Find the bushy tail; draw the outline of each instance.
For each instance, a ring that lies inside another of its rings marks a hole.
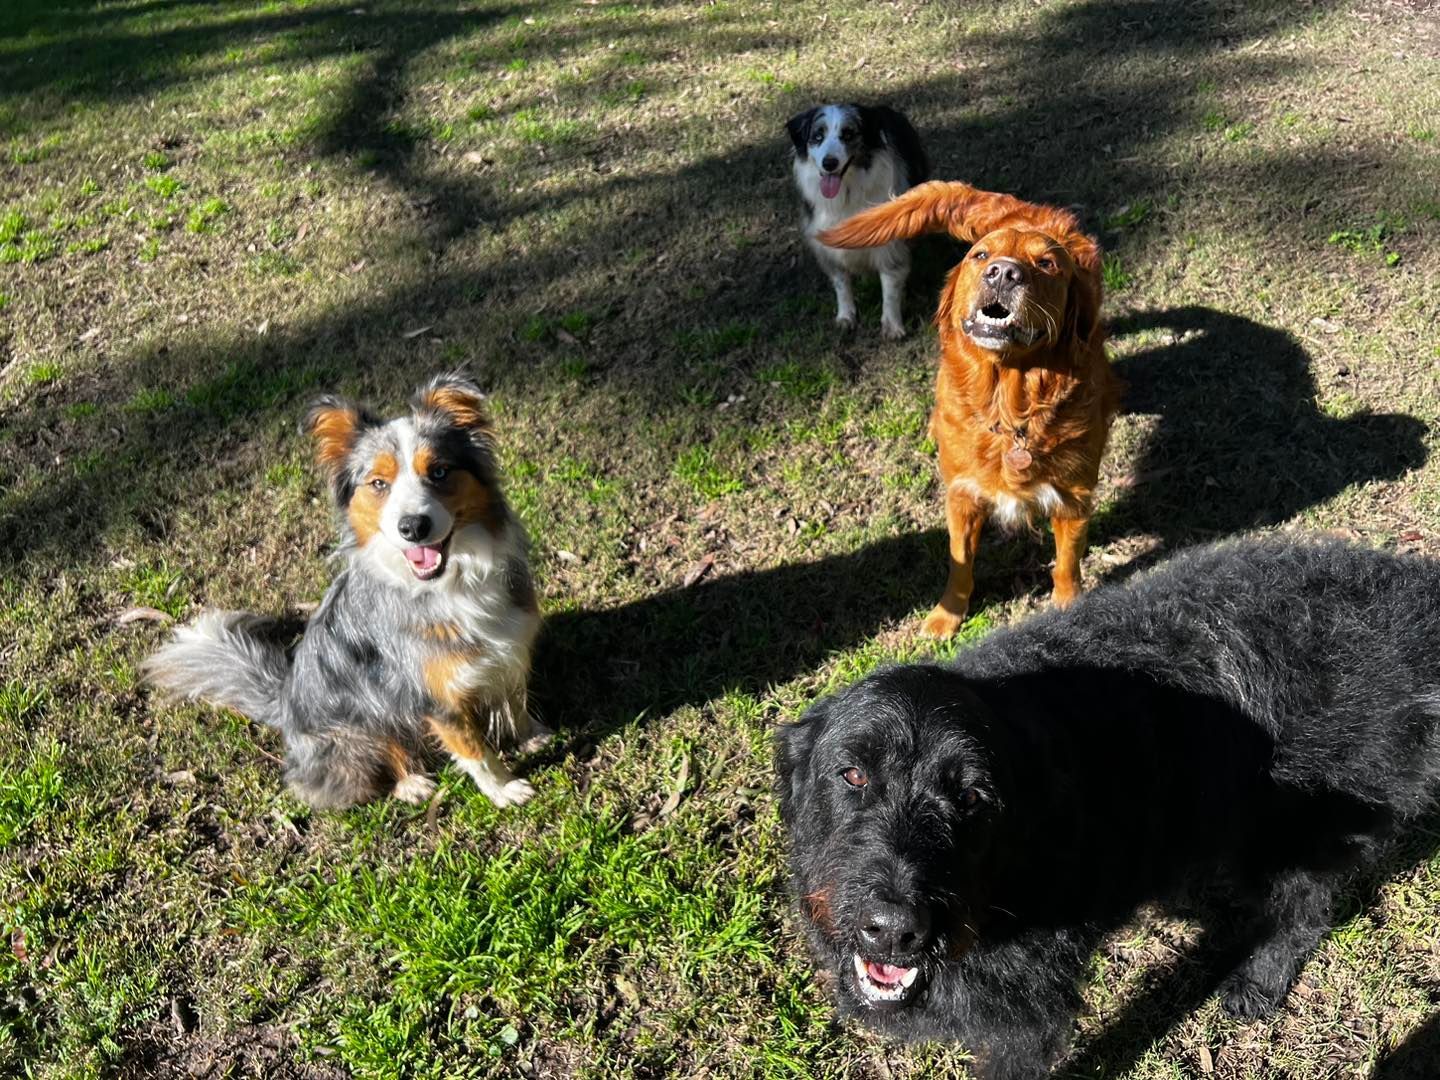
[[[213,611],[204,613],[193,622],[177,630],[172,641],[153,654],[141,667],[143,679],[179,697],[205,701],[235,710],[256,721],[271,726],[278,726],[281,689],[290,665],[284,649],[256,632],[269,621],[262,617],[242,612]]]
[[[933,181],[917,186],[887,202],[861,212],[818,234],[817,239],[827,246],[839,248],[873,247],[934,232],[948,232],[958,240],[969,243],[1001,227],[1024,226],[1040,230],[1063,244],[1086,270],[1099,266],[1099,247],[1081,233],[1076,217],[1065,209],[1028,202],[1007,194],[983,191],[963,182]]]

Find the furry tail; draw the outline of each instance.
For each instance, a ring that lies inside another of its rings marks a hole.
[[[232,709],[258,722],[277,727],[280,719],[280,692],[290,665],[285,650],[256,633],[269,620],[245,612],[208,611],[190,624],[177,630],[172,641],[155,652],[141,667],[142,678],[178,697],[205,701]]]
[[[1065,245],[1083,266],[1086,262],[1068,241],[1081,235],[1078,220],[1067,210],[1026,202],[1011,195],[983,191],[963,182],[932,181],[917,186],[890,201],[857,214],[816,236],[820,243],[837,248],[874,247],[932,232],[947,232],[966,244],[1004,226],[1026,226],[1047,233]],[[1098,245],[1094,256],[1098,263]]]

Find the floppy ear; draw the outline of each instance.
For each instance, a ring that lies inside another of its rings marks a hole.
[[[788,825],[793,821],[798,804],[802,801],[808,786],[809,763],[815,740],[828,717],[829,699],[824,699],[811,706],[796,723],[778,726],[775,735],[775,763],[782,820]]]
[[[336,502],[343,506],[353,493],[353,482],[350,476],[349,457],[362,430],[376,422],[373,416],[361,407],[333,395],[325,395],[313,402],[302,421],[302,431],[314,440],[317,462],[330,485]]]
[[[449,423],[468,432],[477,440],[482,440],[490,435],[491,426],[484,408],[484,394],[475,383],[460,373],[447,373],[435,377],[416,392],[411,401],[412,409],[418,413],[432,412],[441,414]]]
[[[795,115],[786,122],[786,128],[792,140],[796,154],[803,157],[808,151],[808,145],[813,121],[819,110],[818,106]]]
[[[1080,265],[1077,258],[1077,271],[1070,283],[1062,325],[1064,329],[1064,340],[1070,340],[1080,344],[1088,343],[1099,326],[1103,287],[1099,268],[1092,270]],[[1098,244],[1095,248],[1097,265],[1098,263]]]

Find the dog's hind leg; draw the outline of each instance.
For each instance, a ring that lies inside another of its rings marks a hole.
[[[944,639],[954,634],[964,620],[973,588],[973,566],[982,528],[987,516],[985,508],[962,488],[951,482],[946,491],[946,509],[949,538],[949,570],[947,582],[942,598],[922,624],[922,632]]]
[[[902,300],[910,268],[908,251],[902,248],[903,256],[894,266],[882,266],[880,273],[882,292],[882,315],[881,324],[882,336],[889,339],[901,339],[905,334],[902,312]]]
[[[1289,991],[1306,959],[1330,927],[1336,887],[1331,877],[1306,871],[1293,871],[1274,879],[1262,907],[1260,934],[1248,957],[1221,983],[1219,990],[1224,1008],[1232,1016],[1252,1019],[1267,1015],[1277,1007]]]
[[[526,781],[514,776],[496,752],[465,722],[431,717],[430,729],[460,767],[469,775],[483,794],[499,807],[523,804],[535,794],[534,788]]]

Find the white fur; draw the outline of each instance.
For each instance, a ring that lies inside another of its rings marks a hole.
[[[445,504],[414,470],[414,461],[418,447],[417,434],[414,423],[410,418],[393,420],[389,425],[400,447],[397,473],[381,513],[380,526],[384,538],[401,551],[419,544],[438,543],[449,534],[454,519]],[[431,519],[431,530],[426,536],[407,539],[400,534],[398,526],[402,517],[423,514]]]
[[[1006,491],[987,491],[972,478],[963,476],[953,479],[950,486],[960,489],[980,503],[1005,528],[1016,528],[1028,525],[1037,514],[1048,519],[1064,509],[1064,499],[1053,485],[1043,482],[1032,485],[1016,495]]]
[[[854,327],[857,318],[850,276],[855,273],[874,272],[880,274],[882,287],[882,333],[895,339],[904,336],[901,302],[910,267],[910,248],[904,240],[869,249],[835,249],[820,243],[815,236],[858,212],[884,202],[910,188],[898,156],[888,148],[872,149],[870,166],[862,170],[854,164],[845,169],[838,194],[829,200],[820,193],[821,162],[828,153],[845,163],[850,155],[838,134],[847,110],[834,105],[824,107],[816,121],[826,124],[826,137],[820,144],[810,146],[806,158],[794,157],[794,179],[799,192],[813,210],[804,227],[805,241],[834,286],[837,303],[836,323],[847,330]]]

